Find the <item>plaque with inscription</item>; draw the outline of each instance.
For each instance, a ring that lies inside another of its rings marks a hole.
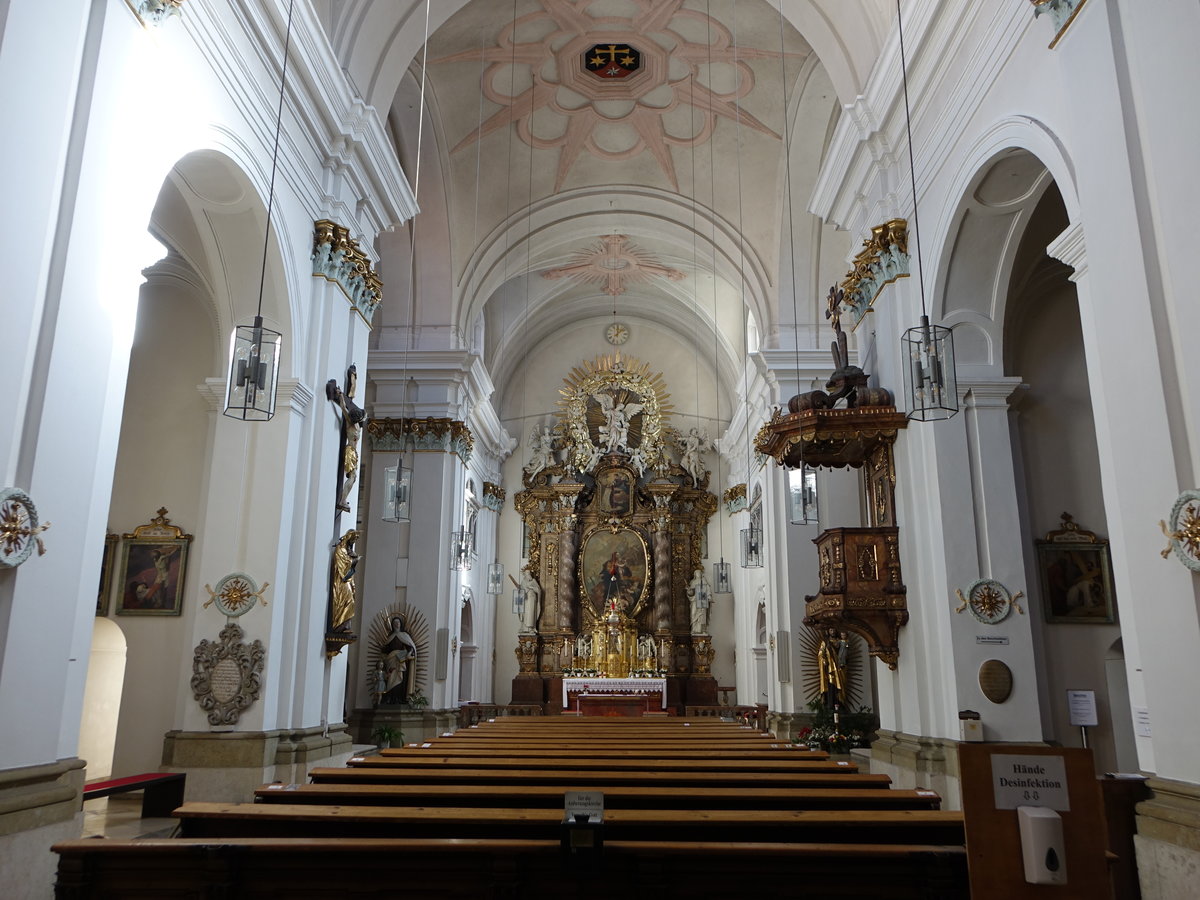
[[[244,631],[231,621],[222,629],[218,641],[202,640],[194,652],[192,686],[194,698],[206,712],[210,725],[216,726],[236,724],[242,712],[258,699],[261,688],[261,673],[264,667],[265,649],[261,641],[257,640],[250,644],[243,643]]]

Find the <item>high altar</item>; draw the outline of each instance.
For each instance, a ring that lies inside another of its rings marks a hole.
[[[519,671],[513,682],[513,703],[541,703],[547,711],[560,711],[567,700],[562,679],[644,679],[647,689],[665,690],[662,706],[709,705],[716,702],[716,683],[710,671],[713,653],[705,616],[693,616],[692,603],[707,603],[695,574],[702,570],[707,524],[717,507],[717,498],[708,491],[709,472],[701,464],[701,453],[710,446],[707,437],[695,427],[684,433],[669,424],[670,403],[660,374],[651,374],[646,364],[618,355],[584,363],[566,378],[556,419],[533,430],[522,490],[514,499],[528,534],[528,566],[538,590],[518,638]]]

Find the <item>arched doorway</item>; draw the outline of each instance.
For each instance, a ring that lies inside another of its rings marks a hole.
[[[262,257],[264,206],[246,175],[229,158],[213,151],[199,151],[180,159],[162,185],[148,228],[168,249],[169,254],[144,273],[130,358],[109,514],[109,530],[118,535],[130,533],[164,509],[171,524],[194,536],[178,608],[150,611],[120,608],[122,552],[118,552],[110,611],[128,643],[124,683],[119,706],[108,711],[115,738],[110,772],[116,776],[159,769],[163,759],[163,735],[180,725],[179,701],[185,694],[193,643],[193,626],[203,595],[203,579],[219,577],[196,571],[207,507],[215,488],[212,483],[214,426],[223,392],[229,331],[237,320],[253,314]],[[276,292],[268,287],[263,308],[269,327],[280,327]],[[226,463],[227,472],[241,467],[239,460]]]
[[[1006,493],[1015,500],[1015,515],[1020,524],[1019,548],[1013,539],[988,538],[978,578],[993,575],[988,566],[1009,570],[1019,559],[1025,571],[1016,577],[1028,597],[1030,636],[1037,691],[1026,695],[1029,713],[1036,695],[1042,739],[1067,746],[1080,746],[1080,731],[1070,724],[1067,690],[1094,690],[1102,721],[1088,735],[1099,772],[1118,768],[1116,732],[1132,737],[1127,704],[1115,715],[1104,661],[1109,648],[1120,638],[1120,625],[1094,616],[1069,622],[1048,612],[1037,542],[1062,525],[1062,513],[1069,512],[1079,526],[1103,537],[1107,531],[1089,373],[1072,270],[1051,256],[1047,249],[1070,225],[1065,201],[1045,163],[1027,150],[1010,148],[992,156],[976,173],[964,190],[944,265],[945,320],[954,326],[959,370],[970,372],[974,390],[1007,398],[1007,405],[975,401],[973,429],[976,437],[986,416],[1005,415],[1012,456],[976,447],[973,478],[992,499]],[[1004,716],[1004,707],[984,708],[984,718]]]

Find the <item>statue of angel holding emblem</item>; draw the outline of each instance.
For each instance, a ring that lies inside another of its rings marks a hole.
[[[644,404],[620,401],[609,393],[596,393],[594,398],[600,406],[606,422],[599,427],[599,436],[605,452],[612,452],[619,449],[628,449],[629,429],[632,418],[644,409]]]

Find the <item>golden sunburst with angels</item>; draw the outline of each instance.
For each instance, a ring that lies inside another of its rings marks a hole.
[[[554,190],[559,190],[572,166],[584,152],[605,160],[629,159],[648,150],[674,189],[679,189],[670,147],[692,147],[708,140],[720,118],[778,140],[779,135],[743,108],[742,101],[754,89],[755,77],[748,61],[780,58],[780,51],[738,45],[730,29],[704,11],[684,8],[684,0],[628,0],[636,11],[626,16],[595,16],[589,10],[594,0],[538,0],[540,9],[516,17],[501,28],[495,46],[452,53],[431,61],[436,64],[479,60],[488,64],[480,79],[484,96],[501,107],[458,142],[452,154],[511,124],[524,142],[538,149],[560,149]],[[638,55],[637,71],[624,71],[621,78],[604,78],[587,66],[588,50],[600,46],[635,48]],[[733,67],[730,89],[721,91],[714,83],[714,66]],[[668,127],[668,114],[681,107],[689,107],[686,114],[673,120],[678,124]]]
[[[559,413],[568,450],[567,464],[582,471],[591,471],[604,448],[605,411],[617,405],[627,410],[629,415],[626,448],[637,450],[645,466],[652,467],[662,462],[667,419],[673,408],[662,374],[652,372],[648,363],[618,354],[598,357],[572,369],[560,390]]]

